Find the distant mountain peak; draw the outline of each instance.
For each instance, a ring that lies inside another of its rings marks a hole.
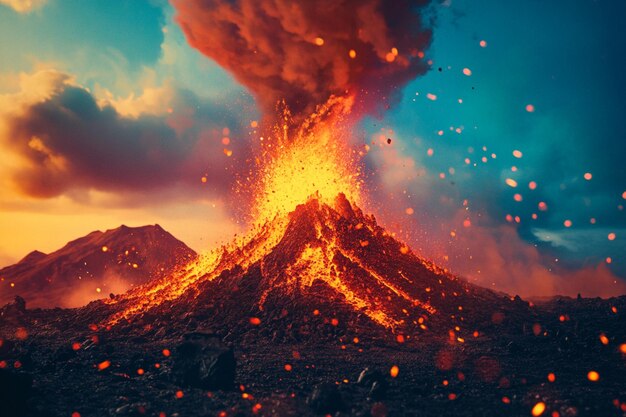
[[[35,307],[78,306],[102,297],[111,292],[119,293],[150,280],[170,273],[181,265],[185,265],[197,256],[193,250],[157,225],[130,227],[124,225],[117,228],[105,231],[94,231],[84,236],[69,242],[60,249],[49,254],[36,251],[32,252],[16,264],[2,269],[0,273],[4,280],[0,282],[0,305],[9,302],[18,294],[28,301],[28,305]]]

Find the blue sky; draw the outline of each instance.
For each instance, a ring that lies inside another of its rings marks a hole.
[[[626,216],[624,212],[626,180],[623,116],[626,112],[624,67],[626,51],[623,23],[626,16],[626,3],[606,0],[504,2],[493,0],[470,1],[454,0],[434,4],[433,41],[425,57],[433,62],[430,70],[404,86],[401,99],[380,117],[362,120],[355,142],[376,143],[381,134],[394,142],[374,147],[365,161],[376,177],[383,179],[371,192],[381,202],[389,197],[397,203],[378,209],[380,218],[426,254],[481,283],[499,281],[484,263],[499,265],[501,276],[514,274],[515,264],[531,265],[537,281],[579,274],[579,282],[594,281],[594,273],[604,274],[606,281],[626,278]],[[6,180],[0,208],[0,225],[40,230],[50,224],[65,224],[71,214],[77,226],[54,226],[54,239],[31,234],[16,244],[0,241],[0,261],[12,262],[33,248],[51,250],[79,234],[124,223],[159,223],[197,249],[224,240],[243,227],[231,216],[232,202],[216,170],[231,171],[249,155],[250,122],[260,119],[251,95],[224,70],[190,46],[173,18],[175,11],[166,1],[97,0],[83,1],[49,0],[28,11],[15,11],[19,1],[6,0],[0,7],[0,82],[0,117],[17,118],[17,103],[37,115],[36,101],[49,97],[36,86],[59,88],[59,103],[93,102],[101,106],[97,118],[120,123],[120,138],[149,126],[167,133],[145,152],[160,153],[172,148],[169,137],[178,138],[180,167],[173,167],[165,184],[154,182],[149,189],[127,189],[93,176],[93,187],[48,174],[62,191],[45,197],[24,193],[19,184]],[[235,159],[225,159],[219,141],[230,136]],[[512,291],[524,285],[521,275],[498,287]],[[53,70],[68,78],[49,75],[27,76]],[[193,182],[204,175],[210,179],[203,187]],[[6,156],[7,167],[24,168]],[[200,162],[198,152],[215,152]],[[134,149],[151,146],[138,139]],[[4,178],[14,177],[10,168],[5,168]],[[1,145],[11,150],[11,136]],[[516,180],[517,188],[506,184],[506,179]],[[547,211],[538,210],[540,201],[547,205]],[[103,209],[102,200],[115,202]],[[124,153],[123,145],[110,151]],[[463,224],[470,219],[472,232]],[[415,212],[406,216],[408,206]]]

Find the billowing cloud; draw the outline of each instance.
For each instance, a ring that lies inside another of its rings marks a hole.
[[[178,12],[177,18],[191,45],[232,73],[236,79],[251,91],[266,114],[273,114],[277,101],[284,99],[294,114],[305,114],[328,99],[331,94],[340,95],[349,92],[356,94],[358,102],[365,107],[385,105],[393,94],[408,81],[427,70],[427,65],[422,57],[431,40],[431,32],[425,25],[424,13],[429,0],[398,0],[391,2],[379,0],[323,0],[312,2],[237,0],[181,1],[175,0],[174,5]]]
[[[11,173],[14,186],[27,195],[47,198],[63,194],[76,189],[90,189],[121,192],[147,192],[182,184],[199,184],[202,180],[206,186],[221,194],[230,190],[250,150],[241,125],[240,114],[223,107],[202,101],[191,92],[168,87],[160,91],[148,91],[146,96],[116,102],[98,101],[87,89],[75,84],[68,75],[54,71],[46,71],[30,75],[23,75],[19,93],[1,96],[0,135],[4,148],[20,159]]]
[[[0,4],[2,4],[12,8],[14,10],[19,13],[28,13],[34,10],[43,6],[48,0],[0,0]]]

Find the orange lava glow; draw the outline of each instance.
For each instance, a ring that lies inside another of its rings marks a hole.
[[[337,238],[338,232],[332,220],[341,217],[343,212],[360,212],[357,206],[364,203],[357,153],[351,151],[348,145],[347,133],[342,130],[342,121],[349,115],[353,100],[351,97],[333,97],[294,132],[289,131],[290,120],[288,111],[283,112],[282,125],[276,126],[273,135],[261,138],[261,154],[257,159],[258,167],[256,181],[252,184],[254,199],[252,215],[254,225],[247,234],[220,248],[206,253],[175,274],[133,289],[124,295],[105,300],[107,304],[121,304],[122,308],[112,315],[107,324],[113,325],[183,296],[193,299],[199,296],[203,284],[217,279],[223,272],[236,270],[243,275],[252,265],[260,265],[260,270],[267,285],[260,294],[258,307],[262,310],[270,291],[279,290],[287,296],[294,296],[313,287],[314,282],[320,281],[327,287],[343,296],[347,304],[383,327],[394,328],[403,322],[406,316],[393,313],[386,300],[393,297],[399,302],[428,314],[435,314],[436,310],[429,302],[418,299],[410,287],[411,279],[400,271],[394,283],[366,264],[360,251],[369,249],[367,240],[346,243]],[[265,260],[283,240],[296,209],[303,204],[312,205],[318,210],[307,219],[307,243],[292,254],[287,265],[279,264],[273,265]],[[372,217],[363,216],[351,226],[351,230],[365,230],[373,235],[382,234]],[[419,260],[423,268],[442,278],[448,274],[428,261],[418,258],[404,247],[395,249],[404,256]],[[351,270],[363,275],[384,294],[373,294],[370,289],[351,283]],[[248,320],[252,326],[262,325],[260,318],[253,317]],[[330,323],[336,327],[339,322],[334,317]]]
[[[297,205],[305,203],[311,196],[315,196],[321,203],[332,204],[337,194],[344,193],[350,202],[360,205],[362,201],[360,190],[362,185],[359,169],[346,145],[347,139],[337,127],[342,118],[349,113],[353,102],[351,97],[330,98],[331,99],[315,113],[294,133],[290,133],[286,123],[290,120],[289,112],[285,111],[283,126],[277,126],[272,137],[263,139],[262,144],[263,151],[260,160],[260,181],[256,183],[255,204],[253,215],[256,222],[263,223],[293,211]]]

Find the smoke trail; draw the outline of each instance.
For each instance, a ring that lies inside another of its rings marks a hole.
[[[387,105],[391,96],[404,84],[427,70],[424,53],[431,40],[431,32],[423,22],[429,0],[328,0],[306,1],[280,0],[173,0],[178,13],[177,17],[191,45],[232,73],[236,79],[253,93],[265,114],[273,114],[277,101],[284,100],[296,117],[308,114],[332,95],[354,94],[357,98],[357,111],[370,112]]]

